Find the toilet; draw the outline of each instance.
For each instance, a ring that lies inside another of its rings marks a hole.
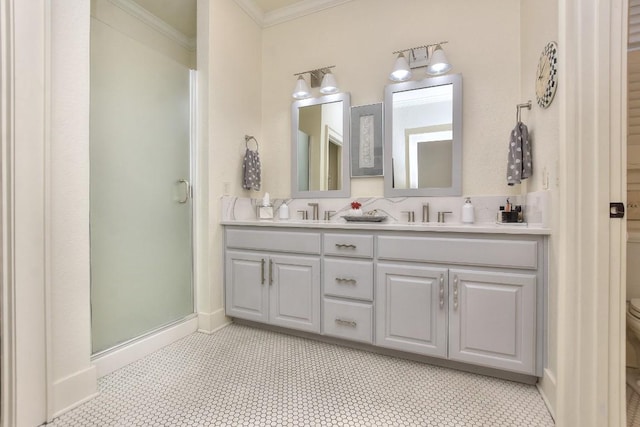
[[[640,308],[640,298],[632,298],[627,304],[626,320],[627,328],[627,338],[630,348],[627,349],[633,351],[633,357],[628,350],[627,355],[627,383],[633,388],[640,393]]]

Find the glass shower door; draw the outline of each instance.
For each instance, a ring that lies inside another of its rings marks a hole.
[[[192,205],[190,195],[190,70],[186,67],[92,18],[91,39],[91,95],[90,188],[92,349],[95,354],[184,318],[194,311],[192,275]]]

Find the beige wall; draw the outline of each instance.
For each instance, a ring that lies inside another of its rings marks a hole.
[[[550,203],[552,212],[554,206],[559,206],[558,199],[559,135],[559,115],[560,107],[556,98],[546,110],[541,108],[536,104],[535,89],[536,70],[539,58],[546,44],[551,41],[558,41],[558,11],[557,0],[521,0],[521,13],[520,17],[521,37],[520,57],[521,61],[521,102],[533,101],[532,110],[522,110],[522,120],[529,127],[531,137],[534,162],[534,172],[530,180],[522,186],[522,191],[538,191],[547,189],[551,191]],[[547,306],[548,324],[546,331],[547,353],[547,361],[541,388],[553,412],[555,411],[557,362],[557,336],[559,307],[558,306],[558,261],[559,256],[558,237],[561,231],[558,227],[558,215],[549,215],[552,231],[549,248],[549,274]]]
[[[485,0],[481,2],[454,0],[421,1],[416,0],[354,0],[343,5],[267,28],[263,32],[262,86],[264,189],[277,197],[290,196],[290,162],[282,159],[290,159],[290,115],[291,93],[295,83],[294,73],[323,66],[336,65],[334,72],[341,90],[351,93],[353,106],[383,102],[383,93],[394,58],[392,51],[448,39],[445,50],[454,67],[452,72],[463,74],[464,120],[463,193],[470,195],[509,194],[520,190],[506,186],[506,149],[508,134],[515,123],[515,105],[520,102],[520,5],[512,0]],[[352,181],[352,196],[383,196],[382,178],[366,178]],[[417,70],[417,75],[425,71]]]
[[[200,327],[205,330],[212,330],[224,323],[223,292],[223,230],[219,224],[221,211],[220,197],[225,193],[225,186],[229,187],[229,194],[256,194],[241,189],[242,160],[245,149],[244,138],[246,134],[255,136],[259,143],[261,155],[271,150],[270,145],[263,140],[261,132],[261,87],[260,72],[262,60],[261,43],[261,28],[232,0],[211,0],[209,4],[210,12],[209,58],[210,62],[208,100],[209,107],[208,172],[209,250],[208,257],[210,280],[209,289],[198,296],[198,310],[203,320]],[[263,168],[263,174],[269,174],[269,168]]]

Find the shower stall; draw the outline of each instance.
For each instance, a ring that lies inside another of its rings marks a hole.
[[[140,40],[115,25],[92,16],[91,29],[90,212],[91,254],[91,326],[93,355],[99,355],[190,317],[194,312],[192,222],[192,157],[194,72],[187,66],[144,40]]]

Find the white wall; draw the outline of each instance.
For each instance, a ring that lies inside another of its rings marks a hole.
[[[509,132],[514,125],[515,105],[520,102],[520,5],[512,0],[485,0],[478,2],[459,0],[420,1],[416,0],[354,0],[343,5],[267,28],[263,31],[262,100],[264,191],[268,191],[276,197],[290,196],[290,113],[291,95],[295,82],[294,73],[329,65],[336,65],[334,72],[340,89],[351,93],[353,106],[382,102],[385,85],[389,84],[388,76],[395,58],[392,51],[444,40],[450,41],[444,47],[455,73],[462,73],[464,106],[463,194],[472,195],[510,194],[519,190],[506,186],[506,152]],[[381,196],[383,192],[382,178],[352,179],[352,196]],[[424,70],[416,70],[417,76]]]
[[[225,192],[225,186],[229,187],[229,194],[246,194],[241,187],[242,160],[245,148],[244,138],[246,134],[255,136],[259,143],[261,155],[272,150],[263,139],[261,132],[261,85],[260,74],[262,58],[261,45],[261,28],[232,0],[210,0],[209,5],[210,32],[209,41],[209,58],[210,64],[208,97],[209,119],[208,138],[208,208],[209,244],[208,253],[209,283],[207,289],[199,288],[198,307],[201,329],[207,331],[213,330],[225,323],[223,297],[223,231],[219,223],[221,219],[221,197]]]
[[[534,171],[532,177],[522,185],[522,192],[530,191],[551,190],[550,205],[551,213],[558,205],[558,186],[560,114],[559,102],[557,98],[546,110],[541,108],[536,104],[535,89],[536,71],[540,55],[548,41],[558,41],[558,7],[557,0],[521,0],[520,26],[521,30],[520,58],[521,62],[521,103],[532,99],[533,105],[531,110],[523,109],[521,113],[522,120],[529,128],[532,144]],[[558,216],[552,213],[549,217],[552,230],[549,248],[549,271],[546,339],[548,360],[545,365],[544,377],[539,386],[554,413],[556,403],[557,345],[558,316],[561,310],[558,306],[558,264],[559,252],[558,239],[561,231],[558,227]]]
[[[50,367],[53,386],[50,407],[50,413],[56,413],[92,395],[96,390],[96,373],[90,362],[90,309],[89,302],[90,282],[89,259],[89,53],[90,4],[83,0],[56,0],[51,3],[51,134],[48,184],[51,203],[49,245],[51,257],[50,273]]]

